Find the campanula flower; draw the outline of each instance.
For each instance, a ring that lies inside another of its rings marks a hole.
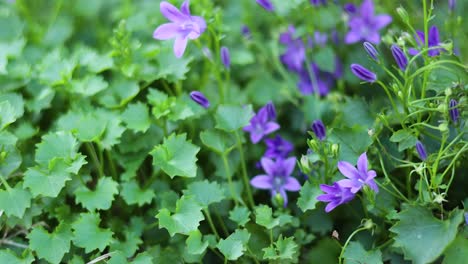
[[[450,10],[452,12],[454,12],[456,3],[456,0],[448,0],[449,11]]]
[[[391,51],[394,58],[399,68],[404,72],[408,64],[408,60],[405,54],[401,48],[396,45],[392,45],[391,47]]]
[[[270,12],[274,11],[274,7],[270,0],[256,0],[256,2],[266,10]]]
[[[174,53],[177,58],[180,58],[183,54],[187,45],[188,39],[197,39],[206,29],[206,22],[202,17],[196,16],[192,16],[189,9],[189,1],[187,0],[182,3],[180,10],[171,4],[165,1],[160,3],[160,11],[171,22],[160,25],[153,33],[153,38],[163,40],[171,39],[174,38]]]
[[[350,68],[351,68],[352,73],[359,78],[364,81],[372,83],[376,81],[377,79],[377,75],[373,72],[367,69],[361,65],[359,64],[351,64]]]
[[[378,52],[372,44],[368,42],[364,42],[363,44],[364,48],[369,56],[375,61],[378,62],[379,60],[378,58],[379,54]]]
[[[223,46],[222,48],[221,46],[220,53],[221,61],[225,68],[228,69],[230,68],[231,61],[230,60],[230,54],[228,48]]]
[[[314,133],[317,137],[318,139],[322,141],[325,139],[326,135],[326,130],[324,125],[322,121],[320,120],[315,120],[312,125],[312,129]]]
[[[451,120],[455,123],[457,123],[460,115],[457,107],[458,103],[455,99],[451,99],[449,102],[449,113]]]
[[[428,41],[428,47],[431,48],[428,52],[428,55],[432,57],[435,56],[439,55],[443,50],[442,48],[434,48],[440,46],[439,32],[438,28],[434,25],[429,29],[428,36],[429,34]],[[415,37],[415,39],[419,47],[421,47],[425,45],[425,36],[424,32],[420,31],[417,31],[417,33]],[[408,51],[410,55],[416,55],[420,52],[418,49],[410,48]]]
[[[374,192],[378,192],[378,187],[374,179],[376,177],[376,173],[373,169],[368,171],[368,162],[366,152],[365,152],[358,157],[357,166],[357,170],[353,165],[348,162],[344,161],[339,161],[337,165],[339,170],[344,176],[348,178],[340,181],[341,186],[349,188],[352,193],[356,193],[365,185],[369,186]]]
[[[318,92],[319,95],[324,96],[328,94],[330,90],[330,88],[334,83],[334,75],[327,72],[321,71],[315,63],[310,64],[311,74],[309,72],[306,68],[302,69],[299,73],[299,81],[297,85],[300,91],[303,95],[307,95]],[[313,76],[310,75],[313,74]],[[314,78],[314,80],[311,79]]]
[[[191,99],[201,106],[205,108],[208,108],[210,105],[210,103],[203,93],[202,93],[198,91],[194,91],[190,93],[190,95]]]
[[[267,107],[262,107],[257,114],[252,117],[250,121],[250,124],[244,127],[243,130],[250,133],[250,137],[251,141],[255,144],[259,142],[263,137],[279,129],[281,127],[276,122],[272,121],[268,112]]]
[[[265,142],[267,146],[267,149],[264,155],[264,157],[279,159],[286,158],[289,154],[289,153],[293,151],[293,144],[279,136],[280,135],[276,135],[276,137],[272,139],[265,139]]]
[[[296,163],[296,158],[292,157],[285,159],[277,159],[275,162],[274,160],[264,157],[261,160],[262,167],[266,174],[256,175],[249,183],[254,187],[260,189],[267,189],[271,190],[272,198],[278,193],[283,197],[284,203],[284,207],[286,207],[288,200],[286,192],[287,191],[297,192],[301,189],[301,185],[297,179],[291,176],[291,174],[294,170]]]
[[[352,15],[356,13],[357,11],[357,7],[352,3],[346,3],[343,8],[344,8],[344,9],[348,14]]]
[[[334,185],[330,185],[320,184],[320,188],[325,194],[317,196],[317,201],[328,202],[327,206],[325,208],[325,212],[330,212],[338,206],[342,204],[346,203],[350,201],[354,198],[355,194],[351,192],[350,188],[345,187],[340,184],[341,180],[332,184]]]
[[[268,120],[272,120],[276,119],[277,113],[276,115],[276,110],[274,105],[271,101],[269,102],[263,107],[266,108],[267,113],[268,117],[267,118]]]
[[[364,0],[357,12],[352,15],[348,23],[350,29],[345,38],[345,43],[350,44],[363,40],[376,44],[380,43],[380,37],[379,30],[383,28],[388,25],[392,21],[392,17],[386,14],[382,15],[374,15],[374,5],[372,0]]]
[[[421,160],[425,161],[427,158],[427,153],[423,144],[418,140],[415,145],[416,149],[418,154],[421,159]]]
[[[287,31],[281,34],[279,39],[280,43],[286,45],[286,50],[284,54],[280,55],[280,59],[282,63],[286,66],[288,70],[297,72],[301,71],[304,67],[304,63],[306,59],[306,48],[304,43],[301,38],[294,38],[295,30],[294,26],[289,26]]]

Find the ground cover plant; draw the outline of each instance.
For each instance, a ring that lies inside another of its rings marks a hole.
[[[467,1],[292,0],[250,0],[228,1],[194,0],[108,0],[104,1],[20,0],[0,2],[0,263],[404,263],[465,263],[468,258],[468,148],[466,131],[468,34],[464,16]]]

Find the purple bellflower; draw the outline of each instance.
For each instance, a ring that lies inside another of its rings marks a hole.
[[[270,0],[256,0],[256,2],[266,10],[270,12],[274,11],[274,7]]]
[[[314,133],[317,137],[318,139],[322,141],[325,139],[326,135],[326,130],[324,125],[322,121],[320,120],[315,120],[312,125],[312,129]]]
[[[405,54],[401,48],[394,44],[394,45],[391,46],[391,51],[394,58],[399,68],[404,72],[408,64],[408,60]]]
[[[268,115],[268,120],[275,120],[277,115],[276,112],[276,110],[274,105],[271,101],[267,103],[264,107],[264,109],[265,107]]]
[[[231,61],[230,58],[230,54],[228,48],[223,46],[222,48],[221,46],[220,53],[221,61],[225,68],[228,69],[230,68]]]
[[[451,120],[455,123],[457,123],[460,115],[457,107],[458,103],[455,99],[451,99],[449,102],[449,113]]]
[[[297,72],[301,71],[304,67],[304,63],[306,59],[306,48],[304,43],[301,38],[294,38],[295,29],[291,24],[288,28],[288,31],[281,34],[279,39],[280,43],[286,45],[286,50],[284,54],[280,55],[280,59],[282,63],[286,66],[288,70],[292,71]]]
[[[348,162],[344,161],[339,161],[337,165],[339,170],[344,176],[348,178],[340,181],[340,185],[344,187],[349,188],[352,193],[356,193],[365,185],[369,186],[374,192],[378,192],[378,187],[374,179],[376,177],[376,173],[373,169],[368,171],[368,162],[366,152],[365,152],[358,157],[357,166],[357,170],[353,165]]]
[[[243,130],[250,133],[250,138],[253,144],[257,144],[264,136],[269,134],[279,129],[281,127],[277,123],[271,120],[271,112],[269,115],[268,108],[265,106],[260,109],[256,115],[251,118],[250,124],[244,127]]]
[[[454,12],[456,4],[456,0],[448,0],[448,5],[450,12]]]
[[[359,64],[351,64],[350,68],[351,68],[352,73],[359,78],[364,81],[372,83],[376,81],[377,79],[377,75],[373,72],[367,69],[361,65]]]
[[[428,55],[432,57],[435,56],[439,55],[443,49],[441,48],[434,48],[440,45],[439,32],[438,28],[434,25],[429,29],[428,36],[429,34],[428,41],[428,47],[431,49],[428,51]],[[425,36],[424,32],[420,31],[417,31],[417,33],[415,37],[415,39],[419,47],[421,47],[425,45]],[[420,51],[411,47],[408,51],[410,55],[417,55]]]
[[[251,39],[252,35],[250,30],[248,26],[247,25],[243,25],[241,28],[241,33],[244,37],[245,38],[248,40]]]
[[[352,15],[356,13],[357,11],[357,10],[356,6],[352,3],[346,3],[343,8],[344,8],[344,9],[348,14]]]
[[[322,96],[329,94],[330,88],[334,82],[334,74],[322,71],[321,71],[315,63],[310,64],[311,71],[313,76],[309,75],[309,71],[305,68],[299,72],[299,81],[297,85],[300,91],[304,95],[308,95],[313,93],[317,93]],[[311,79],[314,78],[314,80]]]
[[[210,105],[210,103],[203,93],[202,93],[198,91],[194,91],[190,93],[190,95],[191,99],[201,106],[205,108],[208,108]]]
[[[189,9],[189,1],[187,0],[182,3],[180,10],[171,4],[165,1],[160,3],[160,11],[171,22],[160,25],[153,33],[153,38],[163,40],[175,38],[174,45],[174,53],[177,58],[180,58],[183,54],[187,45],[188,39],[197,39],[206,29],[206,22],[202,17],[196,16],[192,16]]]
[[[423,144],[418,140],[415,145],[417,152],[421,160],[425,161],[427,158],[427,153]]]
[[[348,23],[350,29],[345,38],[345,43],[350,44],[363,40],[376,44],[380,43],[380,37],[379,30],[383,28],[388,25],[392,21],[392,17],[386,14],[380,15],[374,15],[374,5],[372,0],[364,0],[358,11],[352,15]]]
[[[296,164],[296,158],[292,157],[285,159],[277,159],[275,162],[271,159],[265,157],[261,159],[261,164],[266,174],[258,175],[253,178],[249,183],[254,187],[260,189],[267,189],[271,190],[272,197],[279,193],[283,197],[284,203],[284,207],[286,207],[288,200],[286,192],[287,191],[297,192],[301,189],[301,185],[297,179],[291,176]]]
[[[379,54],[378,52],[372,44],[368,42],[364,42],[363,44],[364,48],[369,56],[375,61],[377,62],[379,61],[378,56],[379,58]]]
[[[342,186],[339,181],[333,183],[333,185],[329,185],[321,184],[320,187],[321,190],[327,194],[318,195],[316,200],[324,202],[329,202],[325,208],[325,212],[330,212],[338,206],[342,204],[346,203],[350,201],[354,198],[355,194],[352,193],[350,189]]]
[[[265,139],[265,142],[267,146],[267,149],[264,155],[264,157],[272,158],[277,159],[282,159],[286,158],[289,154],[289,153],[293,151],[293,144],[279,136],[280,135],[276,135],[276,137],[272,139]]]

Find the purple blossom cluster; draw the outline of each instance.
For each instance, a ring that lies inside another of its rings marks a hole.
[[[377,173],[373,170],[368,170],[368,161],[366,153],[365,151],[358,159],[356,168],[351,164],[349,162],[343,161],[338,162],[337,166],[339,170],[347,179],[343,179],[333,183],[332,185],[320,184],[320,189],[326,193],[318,196],[317,200],[328,203],[325,209],[327,213],[331,211],[338,206],[352,200],[357,192],[359,192],[365,185],[375,192],[378,192],[378,187],[374,179]]]

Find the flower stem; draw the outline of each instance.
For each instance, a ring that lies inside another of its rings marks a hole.
[[[8,192],[9,192],[13,189],[11,187],[6,180],[7,179],[4,179],[3,175],[0,174],[0,180],[5,187]]]
[[[203,209],[203,211],[205,214],[211,229],[215,235],[218,241],[220,238],[220,237],[215,227],[210,214],[208,209]]]
[[[246,164],[242,142],[239,134],[237,130],[236,129],[235,134],[237,142],[237,146],[239,150],[240,154],[242,173],[244,183],[244,187],[246,188],[248,199],[250,206],[253,210],[254,204],[255,206],[254,202],[249,182],[247,174]]]
[[[228,160],[226,156],[228,154],[224,153],[222,155],[223,164],[225,169],[226,176],[227,176],[230,193],[233,199],[236,206],[238,205],[238,202],[235,196],[234,187],[233,188],[232,177],[231,172]]]
[[[103,177],[104,173],[101,165],[98,158],[94,147],[92,142],[86,142],[85,145],[92,159],[95,166],[98,171],[100,177]]]
[[[347,240],[343,246],[339,256],[339,264],[342,264],[343,262],[343,256],[344,252],[352,237],[359,232],[364,230],[368,229],[368,228],[364,226],[362,227],[357,229],[349,236]]]

